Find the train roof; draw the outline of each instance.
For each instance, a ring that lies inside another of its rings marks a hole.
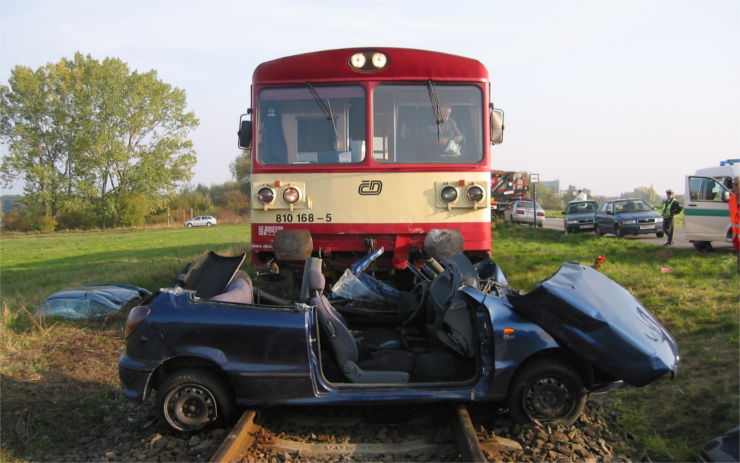
[[[384,47],[359,47],[311,52],[285,57],[262,63],[254,70],[253,83],[257,85],[266,84],[314,81],[323,81],[327,82],[351,79],[364,80],[416,80],[453,81],[488,81],[488,72],[484,65],[475,59],[439,52],[415,49]],[[350,57],[356,52],[377,52],[385,53],[389,63],[382,69],[375,71],[364,71],[355,69],[350,66]]]

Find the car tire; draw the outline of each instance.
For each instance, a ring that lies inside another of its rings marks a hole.
[[[157,396],[157,406],[162,422],[171,429],[181,432],[189,432],[201,430],[215,424],[228,424],[233,418],[236,408],[233,393],[220,377],[208,370],[192,368],[173,371],[158,387]]]
[[[187,228],[192,228],[193,224],[192,226],[192,223],[189,223],[187,224],[186,225]]]
[[[207,222],[206,225],[207,227],[211,227],[213,225],[209,222]]]
[[[656,232],[657,239],[658,238],[662,238],[664,236],[664,232]]]
[[[531,360],[520,368],[513,379],[509,390],[508,405],[511,416],[517,423],[522,424],[533,421],[544,422],[561,425],[570,425],[578,418],[584,409],[587,397],[587,393],[580,375],[572,365],[560,359],[548,357]]]
[[[603,233],[601,229],[597,226],[595,226],[594,231],[595,235],[599,237],[603,236]]]

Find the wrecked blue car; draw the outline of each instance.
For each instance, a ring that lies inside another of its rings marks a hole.
[[[254,288],[248,276],[237,270],[246,256],[224,257],[211,253],[188,268],[168,288],[157,291],[146,303],[131,310],[125,328],[126,346],[118,362],[123,395],[141,402],[156,391],[156,405],[164,423],[176,431],[192,431],[234,418],[239,407],[262,405],[414,402],[435,400],[506,403],[514,420],[568,424],[579,416],[590,393],[609,390],[625,383],[642,387],[667,373],[675,375],[679,360],[677,345],[667,330],[628,291],[593,268],[569,262],[527,294],[511,289],[499,266],[489,259],[473,264],[461,253],[409,268],[414,282],[409,290],[397,289],[377,280],[366,269],[382,248],[351,267],[351,275],[381,298],[372,302],[361,297],[340,297],[327,286],[320,258],[306,258],[299,297],[288,301]]]

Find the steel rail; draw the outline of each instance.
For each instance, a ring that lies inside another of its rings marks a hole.
[[[275,450],[299,455],[306,458],[325,459],[342,456],[369,458],[379,455],[403,456],[415,453],[444,452],[454,453],[457,449],[465,462],[482,463],[486,461],[481,448],[467,408],[464,404],[456,404],[451,411],[454,413],[453,426],[456,445],[434,442],[424,439],[419,439],[393,443],[309,443],[280,438],[269,438],[261,440],[256,437],[261,428],[255,421],[256,414],[255,410],[247,410],[226,437],[209,462],[214,463],[235,463],[241,461],[251,447],[258,443]]]

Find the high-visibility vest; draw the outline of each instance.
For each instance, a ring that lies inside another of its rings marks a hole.
[[[740,206],[738,203],[738,195],[733,193],[730,197],[729,202],[730,215],[730,219],[732,226],[732,231],[733,237],[740,237]]]

